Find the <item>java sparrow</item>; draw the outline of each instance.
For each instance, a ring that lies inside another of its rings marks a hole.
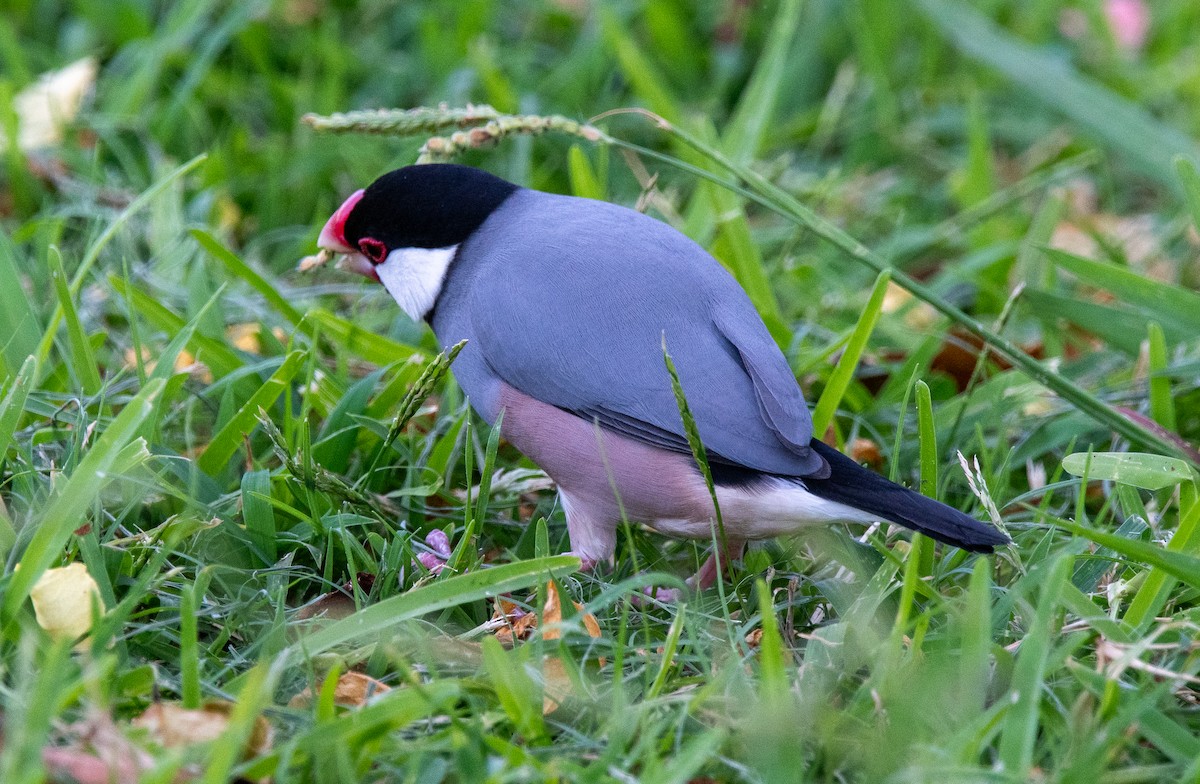
[[[391,171],[349,197],[324,225],[317,244],[325,251],[344,255],[341,265],[380,282],[411,319],[425,319],[444,348],[468,340],[451,371],[479,415],[492,424],[503,410],[502,434],[558,484],[573,550],[587,566],[612,559],[620,520],[641,522],[671,537],[714,540],[714,505],[688,443],[662,352],[666,341],[711,465],[729,556],[739,555],[745,542],[787,534],[814,523],[891,521],[970,551],[989,552],[1009,538],[968,515],[884,479],[813,437],[812,420],[794,374],[743,289],[712,255],[675,229],[642,213],[610,203],[528,190],[473,167],[430,163]],[[712,583],[719,568],[712,558],[696,577],[701,587]]]

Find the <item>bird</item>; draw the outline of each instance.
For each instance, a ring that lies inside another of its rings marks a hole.
[[[744,289],[719,261],[677,229],[639,211],[604,201],[549,193],[521,187],[481,169],[449,162],[396,168],[349,196],[321,228],[317,243],[323,254],[340,256],[339,266],[381,283],[410,319],[427,321],[443,349],[467,341],[450,369],[476,413],[556,482],[572,550],[586,570],[613,560],[620,523],[639,522],[672,538],[717,541],[716,549],[688,585],[695,589],[709,588],[749,541],[793,534],[812,524],[892,522],[968,551],[986,553],[1010,541],[1004,533],[966,514],[884,478],[813,436],[812,418],[797,379]],[[664,345],[671,356],[707,458],[713,493],[692,451],[664,358]]]

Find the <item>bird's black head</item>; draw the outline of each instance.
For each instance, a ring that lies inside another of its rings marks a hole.
[[[343,253],[359,252],[374,264],[379,264],[398,248],[445,248],[459,244],[472,234],[503,201],[516,190],[517,186],[482,170],[455,164],[410,165],[384,174],[364,190],[352,195],[330,219],[321,235],[321,246]]]

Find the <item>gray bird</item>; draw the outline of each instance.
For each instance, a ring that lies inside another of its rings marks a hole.
[[[746,542],[791,533],[814,523],[891,521],[967,550],[986,553],[1009,539],[988,525],[876,475],[813,437],[811,417],[793,372],[743,289],[718,261],[676,229],[636,211],[608,203],[529,190],[469,166],[433,164],[398,168],[351,196],[326,223],[317,242],[323,250],[345,255],[340,265],[379,281],[411,318],[427,320],[443,348],[468,340],[451,370],[475,409],[489,424],[503,412],[502,434],[558,484],[573,550],[588,568],[613,556],[620,520],[639,521],[671,537],[713,540],[715,508],[688,444],[662,353],[665,339],[708,456],[724,526],[727,557],[737,557]],[[693,580],[702,589],[716,580],[719,563],[712,557]]]

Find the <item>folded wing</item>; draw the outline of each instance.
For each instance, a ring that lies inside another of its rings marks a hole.
[[[487,269],[476,278],[470,314],[484,360],[500,379],[526,394],[599,423],[603,427],[657,447],[684,453],[689,451],[663,356],[664,341],[672,356],[701,437],[713,461],[786,476],[824,476],[829,471],[825,460],[811,449],[812,424],[803,396],[787,363],[740,286],[713,258],[685,237],[654,219],[614,205],[524,191],[515,195],[472,239],[471,255],[480,254]],[[526,239],[535,235],[540,241],[532,248]]]

